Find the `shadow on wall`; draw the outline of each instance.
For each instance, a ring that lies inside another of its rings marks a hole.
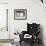
[[[43,27],[44,26],[40,25],[40,38],[42,41],[42,45],[45,46],[44,43],[43,31]]]

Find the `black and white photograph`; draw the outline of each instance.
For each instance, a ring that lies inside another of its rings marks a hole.
[[[26,20],[27,18],[27,9],[14,9],[14,19],[17,20]]]
[[[0,0],[0,46],[46,46],[46,0]]]

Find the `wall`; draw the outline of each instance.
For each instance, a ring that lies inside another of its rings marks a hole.
[[[39,1],[41,0],[37,1],[39,0],[21,0],[17,1],[19,0],[13,0],[15,1],[11,0],[13,1],[9,2],[10,6],[9,4],[9,12],[10,10],[9,17],[9,23],[10,29],[8,29],[12,32],[17,31],[15,30],[23,31],[21,30],[26,30],[27,29],[26,25],[27,27],[27,22],[30,23],[34,23],[32,22],[36,23],[34,22],[39,23],[42,25],[45,24],[42,22],[46,19],[44,13],[44,5],[41,5],[43,4]],[[14,9],[27,9],[27,20],[14,20]]]
[[[4,28],[6,28],[6,21],[7,17],[6,19],[7,13],[6,15],[6,10],[8,7],[8,5],[6,4],[7,5],[1,3],[6,3],[9,1],[7,0],[0,0],[0,28],[3,28],[4,29],[2,32],[0,29],[0,39],[9,39],[9,32],[5,31],[3,31],[5,30]],[[0,46],[13,46],[9,43],[0,43]]]
[[[7,13],[8,5],[6,4],[1,4],[0,2],[0,39],[8,39],[9,37],[9,32],[5,31],[7,30]]]
[[[27,30],[27,22],[30,23],[34,23],[32,22],[36,23],[40,23],[42,26],[43,34],[45,43],[46,45],[46,39],[45,35],[46,31],[46,22],[45,9],[45,3],[43,5],[40,0],[11,0],[13,1],[9,1],[9,8],[10,12],[9,16],[10,14],[9,19],[9,29],[11,33],[10,32],[11,36],[13,36],[13,33],[17,30],[20,32],[24,30]],[[27,20],[14,20],[14,9],[27,9]],[[45,0],[43,1],[45,2]],[[11,38],[12,38],[13,37],[11,37]]]
[[[0,0],[0,3],[7,3],[9,1],[7,0]]]

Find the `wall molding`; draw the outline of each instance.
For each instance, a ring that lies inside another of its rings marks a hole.
[[[9,4],[7,3],[0,3],[1,4]]]

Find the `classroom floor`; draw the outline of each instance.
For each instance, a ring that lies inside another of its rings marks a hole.
[[[0,46],[15,46],[17,45],[13,45],[10,43],[0,43]]]
[[[23,41],[21,45],[20,44],[18,45],[13,45],[10,43],[0,43],[0,46],[31,46],[30,44],[24,42]],[[39,45],[35,44],[37,45],[32,45],[35,46],[43,46],[41,44]]]
[[[30,44],[24,42],[20,45],[18,46],[32,46]],[[44,46],[41,44],[35,44],[33,46]]]

